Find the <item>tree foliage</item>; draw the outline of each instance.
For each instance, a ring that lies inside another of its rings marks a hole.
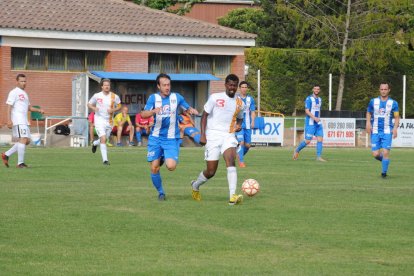
[[[180,14],[178,15],[183,15],[189,12],[194,4],[197,3],[203,2],[205,0],[133,0],[134,3],[145,6],[155,9],[166,11],[173,13]]]

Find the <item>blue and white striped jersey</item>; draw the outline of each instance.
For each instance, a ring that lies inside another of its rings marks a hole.
[[[392,120],[395,116],[395,112],[399,112],[398,104],[394,99],[389,98],[383,102],[379,96],[370,100],[367,110],[371,115],[372,133],[375,134],[382,133],[387,134],[391,134],[394,127],[394,124]]]
[[[320,115],[322,103],[322,99],[319,97],[315,98],[313,94],[309,96],[308,96],[305,101],[305,109],[309,109],[309,110],[315,117],[320,118]],[[305,126],[311,126],[317,124],[314,120],[307,115],[305,119]]]
[[[190,106],[185,100],[183,96],[178,93],[172,92],[166,98],[162,98],[159,92],[154,94],[149,97],[144,109],[145,110],[151,110],[161,106],[161,112],[157,113],[154,118],[154,124],[150,136],[157,137],[167,138],[171,139],[176,138],[180,138],[180,133],[178,125],[178,116],[177,112],[179,107],[182,107],[186,111]]]
[[[242,100],[244,102],[245,108],[243,113],[243,117],[242,128],[245,129],[251,129],[251,112],[254,112],[256,109],[255,101],[253,97],[250,95],[246,95],[246,97],[244,99],[240,94],[239,96]]]

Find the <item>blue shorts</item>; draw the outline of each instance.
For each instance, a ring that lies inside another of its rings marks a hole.
[[[245,142],[243,143],[249,144],[251,143],[251,139],[252,131],[251,129],[243,129],[236,133],[236,136],[237,140],[240,144],[240,142]]]
[[[314,137],[313,136],[319,137],[323,137],[323,126],[320,124],[316,124],[318,125],[310,125],[305,127],[305,140],[310,140]]]
[[[375,151],[380,149],[382,149],[380,148],[389,150],[391,149],[392,139],[392,134],[389,134],[379,133],[377,134],[371,134],[371,147],[372,151]]]
[[[161,138],[159,137],[149,136],[147,150],[148,148],[147,158],[147,162],[151,162],[163,156],[167,159],[174,159],[177,163],[178,161],[180,146],[180,140],[179,138],[175,139]]]

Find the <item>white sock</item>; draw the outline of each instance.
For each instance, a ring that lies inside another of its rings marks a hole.
[[[206,182],[207,182],[208,179],[204,176],[203,171],[199,174],[199,175],[196,181],[194,182],[192,186],[193,186],[193,190],[198,191],[199,191],[199,187]]]
[[[100,144],[100,140],[99,139],[94,141],[93,140],[93,145],[96,146],[98,146]]]
[[[100,149],[102,157],[103,162],[106,161],[108,161],[107,152],[107,147],[106,143],[101,143],[100,145]]]
[[[229,186],[230,196],[230,197],[234,194],[236,193],[237,179],[237,172],[236,167],[227,167],[227,177]]]
[[[24,163],[25,149],[26,145],[22,143],[18,142],[20,143],[17,143],[18,160],[18,165],[22,163]]]
[[[15,153],[16,151],[17,153],[18,147],[18,143],[15,143],[9,150],[5,152],[5,155],[9,156],[9,157]]]

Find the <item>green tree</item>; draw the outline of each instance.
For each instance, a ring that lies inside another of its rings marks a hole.
[[[155,9],[162,10],[181,15],[183,15],[189,12],[194,4],[197,3],[203,2],[205,0],[133,0],[134,3],[145,6]]]

